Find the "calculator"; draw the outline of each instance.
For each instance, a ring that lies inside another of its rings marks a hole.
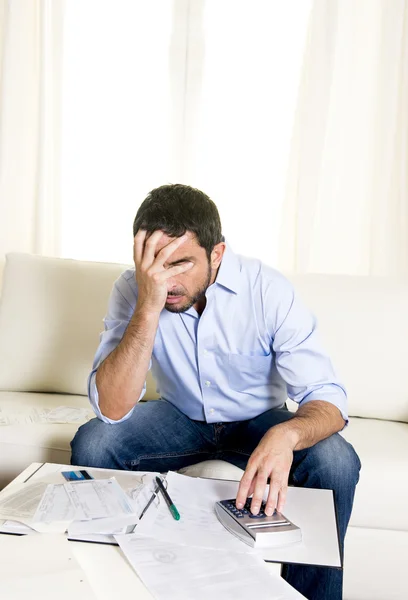
[[[251,546],[256,547],[271,547],[285,545],[300,542],[302,538],[300,528],[281,513],[275,511],[272,516],[268,516],[264,513],[266,504],[265,501],[262,502],[259,513],[255,515],[251,513],[250,506],[252,498],[248,498],[243,508],[239,510],[236,506],[235,499],[229,499],[216,502],[215,507],[215,511],[219,520],[224,526],[229,531]]]

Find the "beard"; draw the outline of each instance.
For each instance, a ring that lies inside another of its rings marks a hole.
[[[204,296],[210,284],[212,275],[210,263],[208,261],[208,268],[206,278],[198,288],[193,295],[187,295],[177,290],[176,292],[171,292],[167,295],[172,296],[186,296],[186,300],[184,304],[180,306],[174,306],[176,305],[165,303],[165,309],[170,312],[175,313],[179,313],[187,311],[190,308]]]

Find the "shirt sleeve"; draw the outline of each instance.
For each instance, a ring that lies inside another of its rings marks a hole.
[[[318,336],[316,317],[305,307],[288,280],[282,276],[278,284],[271,286],[269,292],[267,320],[272,339],[272,348],[275,353],[277,370],[286,383],[288,396],[301,406],[313,400],[324,400],[336,406],[340,411],[347,425],[348,421],[346,388],[338,379],[330,359],[322,346]]]
[[[104,319],[104,330],[100,335],[100,340],[93,363],[92,370],[88,378],[88,394],[93,410],[98,418],[107,423],[113,424],[122,422],[130,417],[134,409],[134,407],[123,417],[118,420],[112,420],[101,413],[99,406],[99,397],[96,382],[96,373],[99,366],[119,344],[124,334],[130,320],[133,314],[136,303],[136,298],[123,274],[115,283],[109,300],[108,311]],[[146,391],[146,383],[145,381],[139,400],[142,399]],[[149,371],[151,366],[150,360]]]

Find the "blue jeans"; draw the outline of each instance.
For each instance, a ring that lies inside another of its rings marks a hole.
[[[268,428],[294,417],[286,408],[270,410],[251,420],[238,422],[209,424],[205,422],[193,421],[167,401],[159,400],[137,404],[131,418],[118,424],[107,424],[96,418],[81,426],[72,442],[72,465],[118,469],[164,472],[170,470],[175,471],[204,460],[221,459],[245,469],[249,457]],[[334,490],[341,547],[343,553],[344,539],[352,508],[355,488],[359,478],[360,461],[352,446],[339,435],[335,434],[307,449],[295,451],[289,481],[294,486],[328,489]],[[343,573],[341,569],[287,564],[282,566],[282,576],[309,600],[341,600]]]

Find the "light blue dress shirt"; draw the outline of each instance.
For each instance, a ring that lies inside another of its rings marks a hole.
[[[338,381],[329,357],[321,347],[316,330],[316,319],[299,299],[290,282],[276,270],[263,264],[258,260],[237,255],[227,246],[215,282],[206,291],[207,304],[200,317],[193,307],[183,313],[172,313],[164,309],[161,313],[150,365],[161,397],[174,405],[192,419],[210,423],[238,421],[251,419],[272,408],[281,407],[288,397],[302,405],[313,400],[324,400],[338,407],[347,422],[346,393],[343,385]],[[89,397],[96,415],[105,422],[118,423],[101,414],[95,378],[97,367],[119,344],[134,311],[137,299],[137,287],[134,268],[123,273],[115,283],[109,302],[108,313],[104,320],[105,330],[101,335],[92,370],[88,380]],[[132,410],[119,421],[130,418]]]

